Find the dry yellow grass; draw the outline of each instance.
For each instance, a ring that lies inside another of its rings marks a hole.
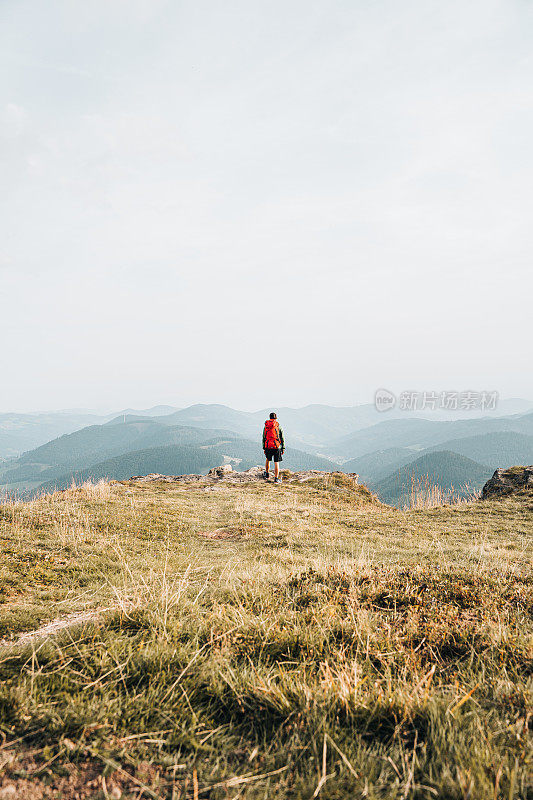
[[[0,749],[0,783],[23,790],[29,771],[36,768],[43,797],[74,797],[105,796],[111,785],[126,796],[241,798],[430,798],[532,798],[531,782],[532,552],[533,517],[531,496],[406,511],[386,507],[351,482],[333,476],[300,484],[185,485],[136,483],[87,485],[33,501],[0,505],[1,576],[0,635],[9,638],[72,613],[114,609],[49,638],[5,646],[1,652],[0,728],[5,739]]]

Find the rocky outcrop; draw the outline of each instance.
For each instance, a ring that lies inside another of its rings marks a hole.
[[[510,495],[514,493],[533,490],[533,466],[516,466],[506,469],[500,468],[496,470],[491,478],[485,484],[482,490],[481,500],[500,498]]]
[[[213,478],[222,478],[233,471],[231,464],[223,464],[223,465],[213,468],[208,472],[208,477]]]
[[[176,483],[221,483],[232,484],[263,481],[263,467],[257,466],[243,472],[235,471],[230,465],[226,464],[211,469],[207,475],[183,475],[173,476],[157,474],[151,474],[144,476],[134,476],[129,480],[145,483],[155,482]],[[301,483],[314,479],[337,474],[324,471],[314,470],[309,470],[297,472],[292,472],[288,470],[282,470],[281,474],[284,482],[292,482]],[[359,476],[355,473],[346,473],[345,477],[357,484]]]

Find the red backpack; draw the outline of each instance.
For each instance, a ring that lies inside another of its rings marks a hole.
[[[265,423],[265,448],[272,449],[276,449],[281,447],[281,443],[279,437],[279,424],[277,420],[268,419]]]

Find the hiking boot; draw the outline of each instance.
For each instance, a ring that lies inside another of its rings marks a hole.
[[[263,471],[262,477],[266,480],[269,480],[269,473],[267,471]]]
[[[276,477],[274,479],[275,484],[276,483],[281,483],[282,481],[282,477],[280,476]]]

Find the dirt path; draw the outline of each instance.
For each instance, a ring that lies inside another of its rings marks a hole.
[[[60,632],[71,627],[98,619],[102,614],[116,609],[118,607],[108,607],[79,612],[75,612],[47,623],[39,628],[34,630],[25,632],[13,639],[4,639],[0,640],[0,648],[5,648],[28,644],[36,639],[45,639],[55,635]]]

